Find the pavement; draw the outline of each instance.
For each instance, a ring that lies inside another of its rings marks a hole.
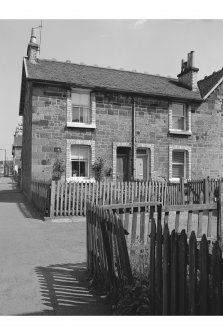
[[[76,217],[72,221],[62,220],[43,221],[21,192],[17,189],[16,185],[11,178],[0,177],[0,293],[0,315],[111,315],[111,306],[107,300],[91,291],[89,286],[88,275],[86,269],[86,228],[85,217]]]

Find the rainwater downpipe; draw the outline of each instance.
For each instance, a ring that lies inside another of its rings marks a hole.
[[[136,162],[136,142],[135,135],[136,131],[135,130],[136,126],[135,121],[136,121],[135,112],[135,101],[133,97],[132,98],[132,177],[134,181],[136,176],[135,174],[136,168],[135,166]]]

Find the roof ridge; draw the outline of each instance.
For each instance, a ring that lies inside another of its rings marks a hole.
[[[211,74],[207,76],[206,76],[202,79],[197,82],[200,82],[206,80],[219,73],[222,71],[223,71],[223,68],[219,69],[221,70],[215,71]]]
[[[178,80],[177,78],[165,76],[151,74],[143,72],[127,70],[123,69],[123,70],[110,67],[105,67],[93,65],[82,64],[78,63],[74,63],[65,61],[61,61],[53,59],[45,59],[43,58],[38,60],[43,61],[54,62],[68,64],[72,65],[76,65],[84,67],[90,67],[98,69],[103,69],[115,71],[122,72],[127,72],[135,74],[141,74],[147,76],[151,76],[161,78],[169,79],[174,80]]]

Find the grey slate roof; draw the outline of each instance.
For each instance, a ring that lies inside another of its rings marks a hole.
[[[61,62],[53,60],[47,60],[43,59],[39,60],[37,64],[32,64],[25,57],[25,62],[27,71],[26,78],[30,80],[54,82],[61,83],[65,83],[79,87],[88,87],[92,89],[107,89],[107,90],[150,95],[168,97],[187,100],[201,101],[200,94],[192,91],[179,85],[177,79],[147,74],[114,69],[83,65],[65,62]]]
[[[223,76],[223,69],[222,69],[218,71],[213,73],[209,76],[207,76],[202,80],[198,81],[198,85],[202,98],[206,96],[211,90],[219,81]]]

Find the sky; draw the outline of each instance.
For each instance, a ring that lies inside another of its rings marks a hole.
[[[195,50],[195,66],[199,68],[198,78],[200,79],[223,67],[223,50],[222,43],[219,43],[219,33],[223,31],[223,20],[167,20],[141,19],[137,20],[129,19],[120,20],[116,19],[111,20],[87,19],[60,20],[56,19],[43,19],[42,26],[40,58],[50,59],[55,58],[59,61],[71,60],[71,62],[78,63],[82,62],[88,65],[96,64],[103,67],[109,66],[119,69],[134,70],[167,76],[175,77],[179,74],[182,58],[186,59],[187,53]],[[41,20],[17,19],[0,19],[0,42],[1,46],[0,65],[0,148],[7,150],[7,157],[11,158],[11,148],[13,141],[13,135],[17,125],[23,119],[18,115],[19,108],[22,65],[22,61],[26,53],[32,27],[40,26]],[[4,155],[4,151],[0,150],[0,161]]]

